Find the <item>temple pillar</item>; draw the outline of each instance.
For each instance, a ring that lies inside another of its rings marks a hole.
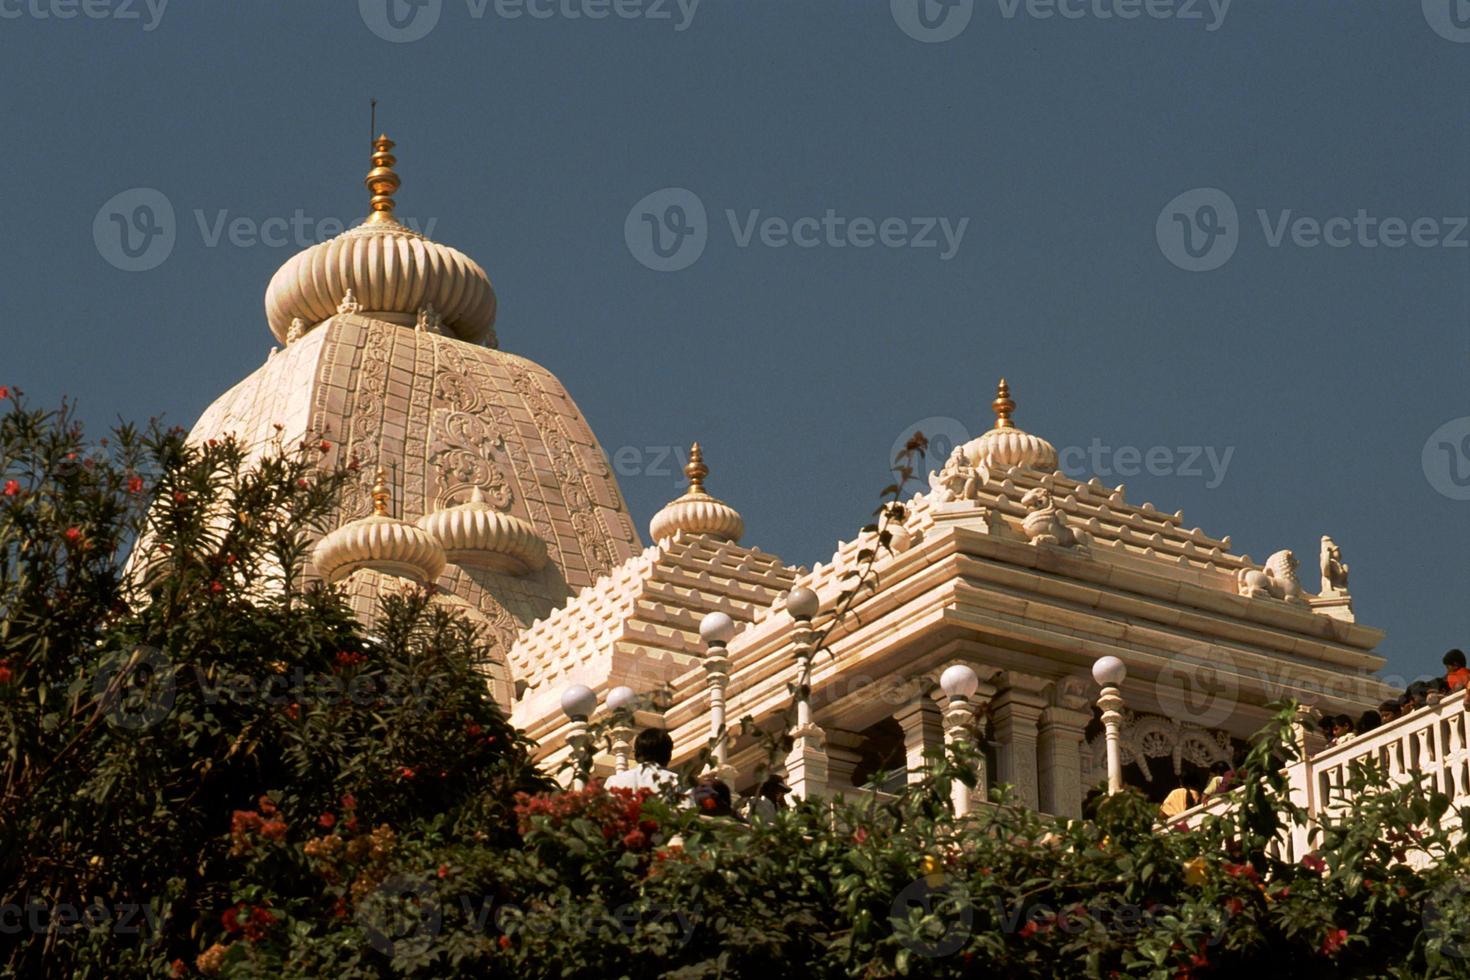
[[[1010,686],[1003,689],[989,706],[995,739],[999,744],[997,782],[1012,784],[1018,802],[1033,809],[1040,809],[1040,797],[1038,781],[1038,724],[1046,703],[1039,693],[1040,684],[1033,678],[1014,678]]]
[[[909,702],[901,707],[893,716],[903,729],[908,783],[914,783],[923,780],[928,764],[925,754],[940,750],[944,743],[944,732],[940,708],[928,694],[918,694]]]
[[[826,728],[824,732],[826,737],[827,777],[827,788],[829,793],[834,795],[852,792],[855,788],[853,775],[863,759],[861,748],[865,740],[863,735],[839,729]]]
[[[1082,748],[1085,730],[1092,717],[1082,683],[1068,686],[1065,682],[1054,689],[1052,703],[1042,710],[1039,717],[1038,748],[1039,809],[1057,816],[1076,818],[1081,816],[1082,792]]]

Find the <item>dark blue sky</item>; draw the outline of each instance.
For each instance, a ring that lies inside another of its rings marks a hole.
[[[1,378],[44,402],[75,394],[92,421],[160,414],[187,426],[214,397],[261,363],[270,345],[261,299],[270,274],[304,243],[365,212],[369,96],[380,99],[379,124],[400,142],[400,210],[484,265],[501,296],[500,345],[554,369],[593,421],[640,525],[680,486],[666,447],[705,443],[713,491],[742,509],[751,542],[798,563],[819,561],[866,519],[896,439],[918,422],[950,438],[987,427],[996,377],[1011,379],[1021,425],[1072,451],[1070,462],[1207,529],[1258,559],[1290,546],[1315,591],[1318,537],[1333,534],[1350,564],[1359,620],[1388,629],[1389,674],[1435,671],[1445,647],[1470,643],[1470,389],[1467,83],[1470,79],[1470,2],[1312,0],[1198,0],[973,0],[946,11],[936,0],[759,2],[648,0],[442,0],[291,3],[0,0],[0,85],[6,105]],[[149,202],[133,189],[156,189],[173,209],[172,240],[128,260],[109,217]],[[660,222],[671,261],[653,254],[643,213]]]

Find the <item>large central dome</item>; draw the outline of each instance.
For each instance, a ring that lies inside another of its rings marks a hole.
[[[373,168],[364,181],[373,194],[370,215],[362,224],[295,255],[278,270],[268,286],[265,303],[268,323],[273,334],[284,343],[291,337],[293,320],[301,320],[303,329],[311,329],[339,312],[352,312],[402,325],[414,325],[422,313],[436,314],[444,331],[467,342],[497,346],[493,329],[498,303],[487,273],[460,251],[433,241],[399,223],[393,215],[395,203],[392,195],[400,185],[391,151],[395,144],[385,135],[374,140]]]

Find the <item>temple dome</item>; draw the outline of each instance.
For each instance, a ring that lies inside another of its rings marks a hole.
[[[992,407],[996,415],[996,426],[964,445],[965,455],[972,465],[982,464],[993,469],[1017,467],[1047,472],[1055,471],[1058,464],[1057,450],[1046,440],[1023,431],[1012,423],[1011,414],[1015,408],[1006,380],[1001,378]]]
[[[650,523],[650,535],[655,542],[674,537],[678,533],[706,535],[737,543],[744,531],[743,519],[735,509],[704,492],[703,481],[710,471],[704,462],[699,444],[695,443],[691,448],[689,460],[684,469],[691,483],[687,492],[668,504],[655,515]]]
[[[445,551],[432,535],[413,525],[388,516],[388,494],[381,469],[373,491],[374,511],[371,515],[348,523],[326,535],[317,544],[313,553],[313,563],[325,582],[334,583],[363,568],[407,578],[421,585],[433,585],[446,563]]]
[[[399,223],[393,215],[394,201],[391,195],[402,183],[392,166],[397,160],[390,152],[395,143],[383,135],[374,142],[373,168],[364,181],[373,193],[370,216],[360,225],[296,254],[275,273],[264,297],[268,324],[273,334],[284,343],[290,339],[292,320],[300,319],[308,330],[340,312],[351,312],[405,325],[413,325],[425,310],[437,315],[445,332],[465,341],[495,346],[496,296],[487,274],[476,262],[457,250],[435,242]]]
[[[448,561],[464,567],[484,568],[520,576],[544,568],[548,558],[547,546],[530,523],[516,516],[496,510],[487,503],[480,487],[476,485],[468,502],[430,513],[419,519],[418,527],[433,537],[443,548]]]

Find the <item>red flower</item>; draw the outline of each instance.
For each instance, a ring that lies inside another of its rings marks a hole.
[[[629,850],[640,850],[647,846],[648,842],[647,835],[641,830],[632,830],[623,837],[623,845]]]
[[[338,896],[332,910],[332,914],[334,918],[344,918],[347,914],[347,906],[344,898]]]
[[[297,480],[297,486],[302,489],[307,489],[310,484],[305,478],[302,478]]]
[[[1024,939],[1029,939],[1033,937],[1038,930],[1037,923],[1033,920],[1026,923],[1019,931],[1018,935]]]
[[[0,400],[4,400],[10,397],[10,390],[8,386],[0,385]]]
[[[134,475],[129,478],[127,485],[129,493],[138,494],[143,490],[144,482],[140,476]]]
[[[294,721],[299,719],[300,711],[300,705],[297,703],[292,703],[285,708],[284,711],[288,718]]]
[[[336,818],[331,812],[325,812],[318,818],[318,824],[325,829],[330,829],[336,824]]]
[[[9,665],[8,661],[0,661],[0,684],[7,684],[11,682],[13,675],[12,671]]]
[[[441,864],[438,869],[437,876],[441,879],[447,878],[449,874],[449,866]]]
[[[322,440],[319,445],[319,449],[323,454],[331,450],[331,443],[326,440]]]
[[[508,949],[511,945],[511,939],[506,935],[501,935],[498,940],[498,944],[501,949]]]
[[[336,662],[339,667],[349,667],[358,665],[366,661],[366,655],[360,652],[350,651],[338,651],[335,657]]]
[[[212,594],[218,594],[223,592],[225,587],[222,583],[216,580],[210,582],[209,589]]]
[[[1226,910],[1233,916],[1240,915],[1244,908],[1244,901],[1238,897],[1231,897],[1225,901]]]
[[[416,772],[414,768],[408,767],[401,767],[399,771],[399,775],[406,780],[413,780],[416,776]]]
[[[1347,929],[1338,929],[1329,931],[1323,940],[1320,951],[1323,956],[1334,956],[1347,941],[1349,934]]]
[[[22,491],[19,482],[14,479],[10,479],[5,482],[4,489],[4,495],[10,497],[16,496]]]
[[[82,539],[82,531],[76,527],[70,527],[63,533],[67,541],[74,544]]]
[[[482,732],[482,728],[479,724],[471,722],[466,727],[466,733],[471,737],[478,737]]]
[[[1258,879],[1258,873],[1254,866],[1248,863],[1235,864],[1227,863],[1221,866],[1225,872],[1234,877],[1242,877],[1253,881]]]
[[[713,810],[717,808],[718,804],[716,799],[712,796],[707,796],[700,800],[700,806],[706,810]]]
[[[244,905],[238,905],[225,911],[221,916],[221,922],[226,931],[232,933],[240,931],[242,927],[238,920],[240,912],[244,909]]]
[[[865,827],[858,827],[851,837],[855,843],[860,845],[866,842],[868,838],[868,833]]]
[[[171,976],[177,979],[185,976],[187,972],[187,967],[185,963],[182,959],[176,958],[171,964]]]
[[[1309,870],[1320,874],[1325,870],[1326,864],[1323,858],[1315,851],[1304,856],[1301,860],[1301,864]]]
[[[349,810],[355,809],[355,798],[350,792],[341,796],[341,804],[344,809]]]
[[[173,494],[173,499],[176,504],[183,504],[187,502],[188,496],[184,491],[176,490]]]
[[[279,820],[271,820],[263,823],[260,828],[261,835],[267,839],[277,841],[284,840],[288,829],[286,824]]]

